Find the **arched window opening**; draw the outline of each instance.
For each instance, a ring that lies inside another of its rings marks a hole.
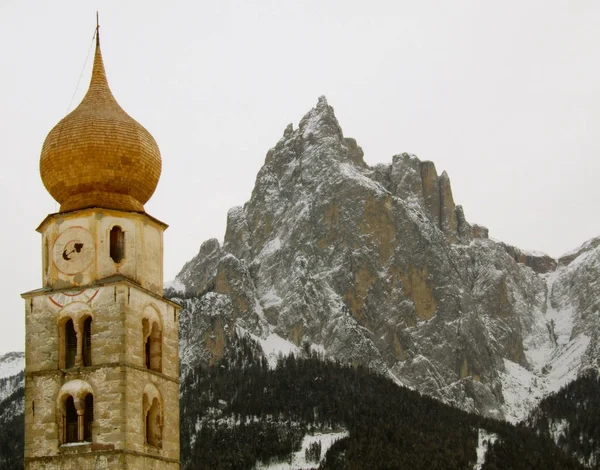
[[[144,319],[142,323],[143,324],[144,344],[144,366],[149,369],[154,371],[161,372],[162,362],[162,335],[158,325],[155,321],[151,323],[148,319]]]
[[[115,263],[120,263],[125,256],[125,234],[119,226],[114,226],[110,232],[110,256]]]
[[[63,426],[63,433],[64,431],[63,440],[64,443],[71,443],[78,442],[78,418],[77,411],[75,406],[73,397],[69,396],[66,400],[65,405],[65,414],[63,418],[64,421]]]
[[[91,358],[91,331],[92,317],[87,317],[84,322],[83,327],[83,343],[82,345],[83,349],[82,353],[83,357],[83,365],[87,367],[92,365]]]
[[[75,330],[73,320],[69,319],[65,324],[65,336],[64,334],[65,342],[65,367],[66,369],[74,367],[76,359],[77,353],[77,334]]]
[[[91,393],[85,396],[85,404],[83,420],[84,420],[84,427],[83,431],[84,433],[83,440],[87,442],[92,442],[92,426],[94,418],[94,403],[93,396]]]
[[[154,398],[150,407],[146,413],[145,424],[146,431],[145,435],[146,439],[146,443],[155,447],[161,447],[162,443],[162,427],[160,411],[160,404],[158,399]]]

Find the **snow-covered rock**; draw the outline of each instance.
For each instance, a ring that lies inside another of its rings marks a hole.
[[[17,390],[19,387],[23,387],[23,374],[25,362],[24,353],[20,352],[10,352],[0,356],[0,402]]]

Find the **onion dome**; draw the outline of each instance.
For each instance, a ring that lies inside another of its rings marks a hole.
[[[144,205],[155,191],[161,172],[161,156],[156,142],[149,132],[123,110],[112,95],[106,77],[98,36],[96,36],[96,49],[90,86],[80,105],[59,122],[48,134],[43,145],[40,160],[40,172],[43,183],[47,190],[60,205],[60,213],[94,207],[140,212],[144,212]]]

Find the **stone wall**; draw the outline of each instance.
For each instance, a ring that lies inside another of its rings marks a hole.
[[[24,294],[26,307],[26,329],[25,454],[26,468],[179,468],[179,411],[178,306],[156,294],[122,278],[89,284],[83,288],[55,290],[44,289]],[[91,443],[72,443],[65,446],[61,441],[62,416],[60,394],[79,380],[90,385],[94,399],[94,414]],[[67,369],[61,368],[61,329],[66,319],[72,319],[77,326],[88,316],[92,316],[91,331],[91,365],[83,366],[80,353],[75,367]],[[157,389],[161,398],[162,441],[159,448],[145,443],[145,411],[143,407],[144,388],[149,384]],[[146,369],[143,324],[144,317],[158,323],[161,332],[160,347],[161,369],[157,371]]]

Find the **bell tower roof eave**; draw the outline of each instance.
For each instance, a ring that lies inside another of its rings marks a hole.
[[[62,288],[43,287],[22,293],[20,295],[23,299],[27,299],[41,295],[46,295],[49,293],[72,292],[74,289],[79,290],[83,288],[97,288],[119,284],[123,284],[123,283],[140,290],[154,298],[165,302],[178,310],[182,308],[182,305],[174,301],[163,296],[159,295],[144,287],[127,277],[119,275],[113,275],[96,281],[86,286],[79,286],[75,288],[73,286],[69,286]]]
[[[147,218],[160,227],[163,231],[167,229],[169,225],[150,215],[146,212],[139,212],[125,211],[116,209],[106,208],[98,206],[90,207],[67,212],[59,212],[48,214],[35,230],[39,233],[43,233],[45,226],[52,220],[58,218],[63,218],[68,217],[73,214],[80,214],[87,211],[99,211],[111,214],[118,214],[123,216],[127,215],[137,217],[143,217]]]

